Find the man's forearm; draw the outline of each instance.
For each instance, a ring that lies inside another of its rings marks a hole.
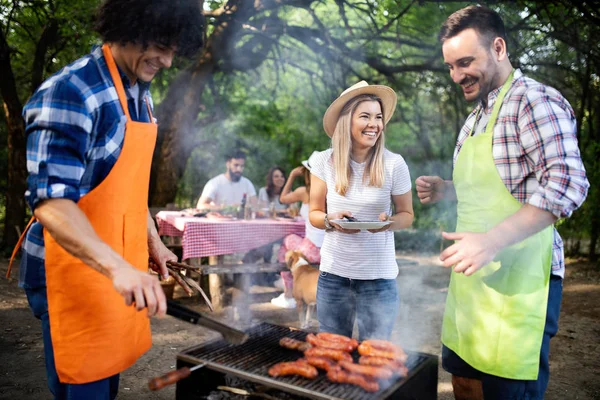
[[[117,253],[106,243],[100,239],[87,217],[74,201],[66,199],[49,199],[37,206],[34,212],[35,216],[54,239],[61,246],[69,253],[101,273],[111,278],[115,270],[123,266],[124,261],[121,256]]]
[[[157,230],[155,222],[150,213],[149,211],[148,213],[147,223],[148,225],[148,241],[149,245],[154,242],[161,242],[161,240]]]
[[[551,213],[526,203],[521,209],[498,224],[487,233],[491,245],[495,247],[497,251],[506,248],[527,238],[553,224],[558,218]]]

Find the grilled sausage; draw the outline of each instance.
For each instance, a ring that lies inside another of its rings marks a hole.
[[[314,347],[307,349],[303,354],[307,357],[324,357],[338,361],[342,360],[351,361],[353,360],[350,354],[341,350],[330,349],[326,348],[318,347]]]
[[[363,376],[355,374],[349,373],[338,366],[338,367],[330,369],[327,374],[328,379],[336,383],[345,383],[355,385],[360,387],[364,390],[368,392],[377,392],[379,389],[379,385],[377,381],[371,380]]]
[[[360,356],[358,363],[362,365],[369,365],[374,366],[385,367],[390,369],[394,375],[402,376],[406,376],[408,372],[407,367],[400,361],[396,359],[390,359],[382,357],[364,356]]]
[[[386,380],[391,378],[393,374],[390,368],[383,367],[379,366],[361,365],[346,361],[340,361],[339,363],[343,368],[351,373],[353,373],[366,376],[366,377],[374,379]]]
[[[306,341],[312,345],[312,346],[332,349],[345,351],[349,353],[353,351],[353,347],[350,343],[338,342],[334,342],[317,338],[313,333],[306,335]]]
[[[406,354],[403,349],[399,347],[390,342],[379,340],[364,340],[358,347],[358,351],[360,355],[367,356],[382,357],[390,359],[396,359],[405,362],[408,358]]]
[[[273,365],[268,371],[269,375],[275,377],[291,375],[298,375],[309,379],[313,379],[318,376],[318,372],[316,368],[305,361],[295,361],[291,362],[283,362]]]
[[[306,361],[311,365],[319,369],[323,370],[328,371],[333,368],[337,367],[338,364],[332,359],[327,357],[307,356]]]
[[[312,347],[309,343],[288,337],[284,337],[280,339],[279,343],[281,347],[292,350],[297,350],[303,352]]]
[[[356,349],[358,346],[358,341],[355,339],[342,335],[324,332],[319,332],[321,333],[317,333],[316,337],[319,339],[326,340],[332,342],[338,342],[347,343],[351,345],[352,346],[352,350]]]

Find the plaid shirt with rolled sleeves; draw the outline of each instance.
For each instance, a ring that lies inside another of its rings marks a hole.
[[[493,133],[492,151],[496,167],[506,187],[519,202],[529,204],[550,212],[558,218],[569,217],[585,200],[589,186],[584,166],[581,159],[576,136],[576,118],[568,101],[556,90],[524,76],[520,70],[515,70],[512,84],[501,107]],[[475,123],[475,135],[484,132],[500,88],[489,93],[487,109],[481,111],[479,121],[476,120],[478,112],[484,105],[480,102],[467,119],[458,137],[454,155],[454,164],[462,146]],[[564,277],[565,266],[563,242],[555,228],[552,261],[552,274]]]
[[[100,46],[97,46],[87,55],[68,65],[44,82],[25,105],[23,114],[26,126],[27,144],[26,148],[28,176],[28,187],[25,196],[32,211],[40,201],[51,198],[66,198],[76,202],[106,178],[119,156],[123,145],[126,118],[123,112]],[[42,225],[36,222],[31,226],[23,243],[19,275],[19,286],[26,288],[44,287],[46,283],[44,259],[45,253]],[[136,108],[135,101],[130,92],[130,81],[124,73],[119,71],[127,94],[131,119],[141,122],[150,122],[150,117],[147,109],[146,96],[152,107],[148,83],[139,81],[139,113]]]

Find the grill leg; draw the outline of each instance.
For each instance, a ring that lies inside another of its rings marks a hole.
[[[190,400],[206,398],[209,395],[211,391],[216,390],[217,386],[225,385],[225,375],[219,372],[206,368],[200,368],[194,372],[187,378],[180,381],[176,384],[176,400]],[[177,359],[177,369],[186,366],[190,368],[196,365]]]

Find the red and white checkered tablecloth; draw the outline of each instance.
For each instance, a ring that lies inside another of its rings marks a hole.
[[[166,236],[177,236],[182,237],[183,259],[230,254],[247,251],[267,244],[282,238],[290,234],[296,234],[303,237],[305,233],[305,222],[301,219],[296,221],[288,220],[259,219],[253,220],[219,220],[195,217],[191,217],[180,211],[161,211],[155,215],[159,225],[159,234]]]

